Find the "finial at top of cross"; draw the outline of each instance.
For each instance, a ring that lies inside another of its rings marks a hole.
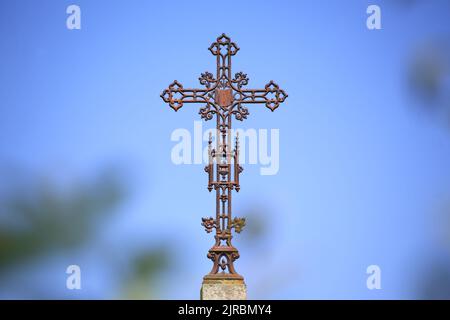
[[[251,89],[243,88],[248,84],[249,79],[245,73],[239,72],[232,77],[231,68],[231,57],[237,53],[240,49],[227,35],[223,34],[208,48],[212,54],[216,56],[217,66],[215,78],[210,72],[203,72],[199,78],[200,84],[205,87],[200,89],[188,88],[184,88],[182,84],[175,80],[162,92],[161,97],[172,108],[177,111],[186,103],[200,103],[205,104],[199,111],[200,116],[207,121],[212,119],[215,113],[222,121],[231,120],[231,116],[234,115],[236,119],[241,121],[247,117],[249,113],[246,104],[264,104],[273,112],[288,96],[284,90],[280,89],[278,85],[272,81],[265,85],[264,89]]]
[[[226,47],[226,50],[229,50],[229,54],[232,56],[236,54],[240,49],[234,42],[231,42],[231,38],[226,35],[226,34],[222,33],[222,35],[217,38],[216,42],[212,43],[210,47],[207,49],[214,55],[220,55],[221,49],[222,47]]]

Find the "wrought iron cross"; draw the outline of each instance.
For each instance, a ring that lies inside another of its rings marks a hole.
[[[215,148],[212,147],[212,139],[210,134],[208,145],[209,162],[205,169],[208,175],[208,191],[216,190],[216,212],[215,217],[202,218],[202,225],[209,234],[215,228],[215,243],[206,256],[214,262],[211,272],[203,279],[244,279],[235,271],[234,261],[239,258],[239,252],[232,244],[232,228],[239,234],[245,225],[245,218],[232,217],[232,190],[240,191],[239,176],[243,169],[239,164],[239,141],[236,135],[234,149],[231,149],[231,136],[230,132],[233,116],[241,121],[247,117],[249,113],[246,104],[263,104],[273,112],[289,96],[272,81],[265,85],[264,89],[246,89],[249,80],[246,74],[239,72],[232,77],[231,64],[231,58],[239,51],[239,47],[223,33],[209,48],[211,52],[216,58],[217,63],[216,78],[209,72],[202,73],[198,80],[205,87],[200,89],[184,88],[178,81],[174,81],[161,95],[162,99],[176,111],[186,103],[199,103],[204,105],[200,109],[199,113],[205,121],[211,120],[216,114],[218,138]]]

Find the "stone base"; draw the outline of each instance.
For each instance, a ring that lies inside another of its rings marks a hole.
[[[247,291],[246,286],[243,280],[208,279],[204,279],[202,284],[200,296],[200,300],[247,300]]]

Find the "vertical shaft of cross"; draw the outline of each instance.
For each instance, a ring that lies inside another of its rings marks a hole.
[[[208,251],[208,256],[213,262],[213,266],[211,272],[204,279],[243,279],[240,275],[236,273],[234,266],[234,262],[239,256],[238,250],[232,245],[232,228],[236,228],[238,233],[243,226],[246,220],[237,218],[233,220],[232,213],[232,192],[238,184],[236,179],[242,171],[239,163],[237,146],[239,145],[236,140],[236,149],[232,150],[231,145],[232,137],[230,116],[224,120],[222,117],[217,117],[216,146],[214,150],[212,147],[212,136],[210,135],[208,143],[208,156],[209,162],[205,169],[208,174],[208,190],[212,191],[213,188],[216,192],[216,218],[203,218],[203,225],[209,233],[214,226],[216,230],[214,246]]]

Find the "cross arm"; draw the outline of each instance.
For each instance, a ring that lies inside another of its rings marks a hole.
[[[238,104],[264,104],[272,111],[279,107],[280,104],[283,103],[288,96],[284,90],[280,89],[278,85],[271,80],[268,84],[266,84],[264,89],[243,89],[238,87],[236,91],[238,92],[235,102]]]
[[[174,82],[169,85],[167,89],[164,90],[160,96],[164,102],[168,103],[170,107],[176,111],[182,107],[184,103],[204,103],[208,104],[210,103],[208,95],[210,89],[201,89],[183,88],[182,84],[175,80]]]

